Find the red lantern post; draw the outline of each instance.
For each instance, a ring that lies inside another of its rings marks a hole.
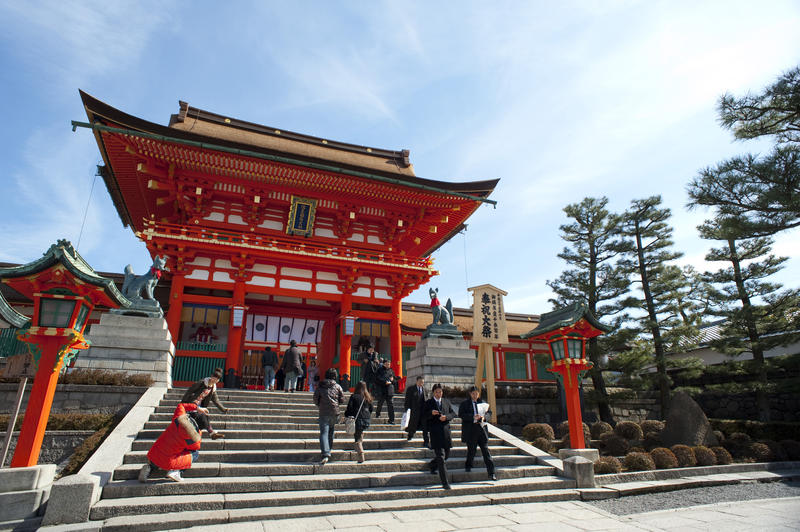
[[[587,339],[609,332],[611,328],[599,322],[582,303],[576,303],[549,313],[542,314],[538,327],[520,337],[524,339],[530,338],[547,342],[549,347],[551,358],[551,365],[548,370],[556,375],[564,388],[569,426],[570,448],[581,449],[585,448],[581,407],[580,406],[580,383],[584,373],[592,367],[592,363],[585,358],[585,345]]]
[[[131,303],[122,295],[111,280],[98,276],[74,249],[68,241],[61,240],[47,251],[42,258],[28,264],[11,268],[0,268],[0,280],[34,301],[34,311],[30,326],[19,330],[18,339],[28,343],[37,369],[11,467],[25,467],[37,464],[58,378],[66,356],[76,349],[85,349],[90,347],[82,335],[89,316],[95,306],[101,305],[113,308],[127,306]]]

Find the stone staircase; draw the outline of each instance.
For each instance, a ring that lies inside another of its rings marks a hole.
[[[388,425],[385,412],[364,434],[365,462],[358,465],[351,436],[345,433],[343,424],[337,427],[331,462],[320,467],[317,413],[310,393],[293,393],[219,390],[220,400],[231,410],[225,415],[210,407],[212,425],[227,437],[215,441],[204,437],[199,460],[184,475],[183,483],[153,477],[146,483],[139,483],[136,477],[150,447],[168,423],[183,390],[172,390],[166,394],[103,490],[101,500],[92,507],[89,525],[102,526],[103,530],[156,530],[225,523],[337,514],[344,515],[377,511],[552,500],[579,499],[574,480],[556,476],[554,467],[537,465],[536,458],[494,437],[489,442],[497,469],[498,482],[489,481],[479,450],[471,473],[464,470],[465,447],[460,441],[460,419],[452,420],[454,446],[448,465],[453,490],[442,490],[438,476],[428,473],[427,464],[434,453],[422,446],[421,432],[409,443],[399,428],[403,397],[395,397],[396,425]]]

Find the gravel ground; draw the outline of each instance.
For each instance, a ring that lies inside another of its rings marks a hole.
[[[800,496],[800,481],[784,482],[752,483],[689,489],[668,492],[622,497],[621,498],[587,502],[616,515],[625,515],[684,507],[725,502]]]

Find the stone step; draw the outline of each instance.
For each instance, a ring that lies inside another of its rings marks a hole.
[[[237,430],[264,430],[294,424],[295,428],[299,430],[308,430],[319,429],[318,419],[316,417],[312,418],[287,417],[281,418],[275,417],[269,422],[233,421],[226,420],[224,415],[210,417],[210,422],[214,429],[219,431],[232,429]],[[150,421],[146,422],[143,428],[146,430],[164,430],[170,421]],[[392,425],[380,423],[376,425],[375,430],[380,430],[380,426],[385,426],[390,431],[396,431],[400,435],[399,423]],[[451,431],[460,430],[460,424],[453,422]],[[369,430],[374,430],[371,425]],[[421,435],[421,430],[416,433]],[[341,427],[345,427],[342,422]]]
[[[263,450],[225,450],[215,451],[201,450],[198,462],[215,462],[238,463],[268,462],[272,463],[285,462],[310,462],[320,460],[319,442],[315,441],[309,448],[301,450],[295,449],[274,449],[267,452]],[[371,458],[382,460],[401,459],[426,458],[430,460],[433,456],[433,451],[420,447],[410,447],[402,449],[373,450],[369,453]],[[332,453],[332,461],[352,461],[356,459],[356,455],[352,448],[352,441],[340,448],[334,440],[335,447]],[[127,452],[123,459],[123,464],[142,464],[146,462],[147,450]],[[489,446],[492,456],[504,456],[521,454],[518,448],[507,446]],[[451,457],[466,457],[466,446],[463,447],[454,447],[451,451]]]
[[[291,439],[318,439],[320,430],[310,428],[306,430],[286,429],[256,431],[256,430],[223,430],[217,427],[224,435],[226,441],[235,440]],[[384,439],[390,439],[399,443],[403,438],[407,438],[406,433],[396,430],[377,430],[371,425],[368,430],[363,433],[365,440]],[[153,441],[161,435],[162,430],[143,430],[138,433],[137,441]],[[335,438],[347,438],[351,436],[346,433],[343,426],[336,427]],[[223,440],[212,440],[208,435],[203,434],[203,449],[208,444],[218,444]],[[461,430],[454,430],[451,432],[453,440],[460,440]]]
[[[319,417],[317,409],[308,411],[280,409],[269,410],[263,409],[232,409],[225,413],[220,412],[210,407],[209,415],[212,420],[221,419],[226,419],[240,421],[250,420],[254,421],[267,422],[278,420],[303,420],[312,421],[316,423]],[[151,421],[162,421],[169,422],[173,418],[174,408],[168,410],[156,411],[151,416]],[[461,425],[461,418],[454,418],[450,423],[454,425]],[[399,426],[401,416],[396,413],[395,419]],[[383,410],[381,417],[386,419],[387,413]],[[374,420],[377,416],[374,412],[370,418]],[[340,412],[344,415],[344,408]]]
[[[255,406],[251,403],[237,405],[228,403],[224,405],[228,410],[227,415],[234,415],[267,418],[279,416],[298,416],[319,418],[319,410],[315,406],[307,407],[300,405],[273,405],[261,407]],[[156,407],[154,414],[161,414],[171,416],[175,410],[175,404]],[[221,412],[213,405],[209,405],[208,409],[208,413],[213,416],[223,416],[227,414]],[[395,415],[399,422],[403,414],[402,410],[395,409]],[[341,406],[340,411],[344,415],[346,404]],[[386,415],[385,407],[380,413]],[[454,420],[461,420],[457,416]]]
[[[224,479],[187,479],[179,483],[168,481],[150,481],[144,484],[134,481],[111,482],[103,489],[103,499],[92,508],[90,518],[97,520],[123,515],[203,509],[212,510],[240,508],[292,506],[297,509],[303,506],[323,508],[330,504],[342,502],[361,502],[365,500],[408,499],[420,498],[433,494],[473,495],[575,488],[575,481],[552,476],[509,477],[509,470],[497,471],[498,481],[492,481],[475,471],[468,473],[463,471],[447,471],[453,489],[448,492],[440,487],[438,475],[423,473],[392,473],[365,475],[319,475],[271,478],[254,480],[250,477],[232,477]]]
[[[318,433],[309,438],[289,437],[292,433],[286,433],[283,438],[253,439],[238,439],[228,438],[215,440],[207,439],[202,442],[203,451],[234,450],[249,450],[300,449],[319,448],[319,438]],[[394,449],[418,447],[418,442],[395,437],[390,439],[377,434],[366,434],[363,443],[364,449]],[[353,443],[352,437],[343,433],[334,437],[334,449],[352,448]],[[132,451],[148,451],[156,440],[135,440],[132,445]],[[503,444],[502,440],[495,438],[489,438],[489,446],[499,446]]]
[[[361,492],[359,502],[340,502],[316,505],[259,507],[224,509],[224,498],[222,510],[210,511],[205,510],[170,513],[156,513],[137,515],[123,515],[105,520],[102,524],[103,532],[144,532],[153,530],[180,529],[198,526],[250,522],[331,515],[347,516],[374,512],[450,508],[480,507],[495,504],[502,504],[580,500],[580,494],[577,490],[571,489],[502,492],[473,495],[463,493],[458,485],[454,485],[452,490],[433,489],[412,498],[402,498],[373,500],[368,496],[375,491]],[[334,498],[339,495],[334,489]]]
[[[286,437],[287,434],[299,437],[318,437],[319,429],[318,424],[293,424],[266,423],[254,425],[249,429],[226,429],[224,433],[227,439],[241,438],[239,439],[280,438]],[[371,434],[379,434],[386,438],[389,434],[393,437],[407,436],[406,432],[400,431],[397,423],[391,425],[382,420],[380,421],[372,420],[369,429],[364,433],[366,438]],[[149,422],[151,428],[145,428],[137,433],[137,439],[157,439],[169,423],[164,422]],[[345,435],[343,424],[338,424],[335,431],[336,437]],[[450,431],[455,436],[461,433],[460,428],[455,427]],[[222,432],[222,423],[212,423],[213,426]],[[209,439],[204,434],[204,441]]]
[[[366,474],[378,472],[427,471],[430,458],[395,459],[375,460],[372,453],[366,453],[366,461],[360,464],[356,462],[338,462],[334,461],[322,466],[317,463],[272,463],[258,462],[250,463],[200,462],[194,464],[192,468],[184,471],[183,476],[187,478],[224,477],[242,477],[319,474],[323,472],[327,474],[351,474],[355,473]],[[496,467],[528,466],[536,469],[540,475],[553,475],[555,471],[554,467],[537,465],[534,457],[523,455],[501,455],[493,457]],[[142,463],[123,464],[115,469],[113,480],[131,480],[137,478]],[[484,469],[482,457],[479,452],[474,460],[475,469],[479,471]],[[159,470],[152,473],[151,478],[164,478],[166,472]],[[453,458],[454,467],[459,466],[463,467],[463,458]]]

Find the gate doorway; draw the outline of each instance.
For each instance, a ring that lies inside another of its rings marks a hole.
[[[298,389],[308,390],[307,368],[311,366],[311,361],[316,361],[323,341],[324,320],[316,318],[304,318],[254,313],[247,316],[241,372],[241,385],[248,389],[262,390],[264,386],[264,370],[261,364],[262,353],[268,346],[278,354],[280,368],[284,353],[290,346],[290,341],[294,339],[301,354],[302,360],[306,367],[302,384]],[[275,382],[277,387],[280,382]]]

